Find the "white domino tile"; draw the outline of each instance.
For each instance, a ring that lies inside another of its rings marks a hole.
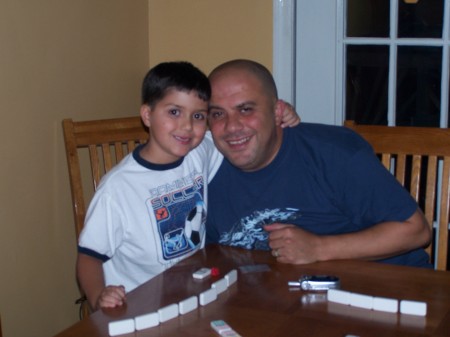
[[[217,299],[217,292],[215,288],[210,288],[210,289],[203,292],[199,295],[199,301],[200,305],[204,306],[212,302]]]
[[[146,314],[135,317],[135,326],[136,330],[140,330],[147,329],[153,327],[158,326],[160,322],[159,319],[159,314],[156,312]]]
[[[227,290],[228,286],[227,284],[227,280],[224,278],[221,279],[215,282],[211,285],[211,287],[216,289],[217,295]]]
[[[225,278],[227,282],[227,286],[229,287],[237,281],[237,271],[235,268],[228,273],[226,274],[224,278]]]
[[[109,322],[108,327],[108,331],[110,336],[115,336],[123,334],[130,333],[135,331],[135,324],[134,319],[126,319],[124,320]]]
[[[407,314],[421,316],[426,316],[427,310],[427,304],[424,302],[402,300],[400,303],[400,312],[403,314]]]
[[[191,297],[179,302],[178,304],[179,310],[179,314],[182,315],[183,315],[194,310],[198,307],[198,298],[197,296],[193,296]]]
[[[393,299],[380,297],[374,297],[373,300],[373,310],[387,312],[394,313],[398,312],[398,301],[397,299]]]
[[[179,311],[178,304],[171,304],[158,310],[159,320],[162,323],[178,316],[179,315]]]
[[[351,293],[343,290],[335,289],[329,289],[327,292],[327,297],[328,301],[341,304],[348,305],[350,304],[350,297]]]
[[[350,306],[367,309],[369,309],[369,310],[373,309],[373,297],[368,295],[361,294],[355,293],[351,293],[350,296]]]

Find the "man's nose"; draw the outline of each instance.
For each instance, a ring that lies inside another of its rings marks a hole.
[[[239,114],[230,114],[228,117],[226,124],[226,129],[231,132],[242,129],[243,125],[241,118]]]

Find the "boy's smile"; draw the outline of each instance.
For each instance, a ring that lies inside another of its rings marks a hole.
[[[141,151],[141,156],[148,161],[157,164],[166,164],[174,162],[185,156],[190,151],[200,144],[204,137],[207,127],[207,119],[208,103],[199,98],[196,91],[187,92],[178,90],[174,88],[168,90],[164,97],[152,107],[145,105],[141,106],[141,116],[144,123],[149,129],[149,141]]]

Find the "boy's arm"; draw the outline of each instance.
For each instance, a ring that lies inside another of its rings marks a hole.
[[[282,100],[279,100],[279,104],[281,105],[282,109],[283,112],[281,117],[281,121],[277,121],[277,123],[279,123],[282,128],[289,127],[293,127],[299,124],[301,120],[297,113],[296,112],[294,107],[290,104],[289,103]]]
[[[96,310],[102,307],[114,307],[120,305],[122,305],[125,300],[125,290],[123,286],[111,286],[105,287],[105,283],[102,264],[104,263],[100,260],[82,253],[78,253],[76,268],[78,281],[86,296],[91,309]]]

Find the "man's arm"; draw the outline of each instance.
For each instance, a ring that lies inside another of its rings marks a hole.
[[[320,261],[343,259],[356,259],[377,260],[401,254],[414,249],[428,245],[431,239],[431,230],[421,210],[417,209],[410,218],[403,222],[393,221],[383,222],[361,231],[347,234],[318,236],[290,224],[272,224],[264,227],[269,233],[269,245],[273,251],[277,251],[278,261],[285,263],[302,264]]]
[[[78,281],[86,296],[90,306],[94,311],[102,307],[113,307],[122,305],[125,300],[125,290],[123,286],[111,286],[105,287],[105,283],[103,271],[103,261],[82,253],[78,253],[76,268]]]

